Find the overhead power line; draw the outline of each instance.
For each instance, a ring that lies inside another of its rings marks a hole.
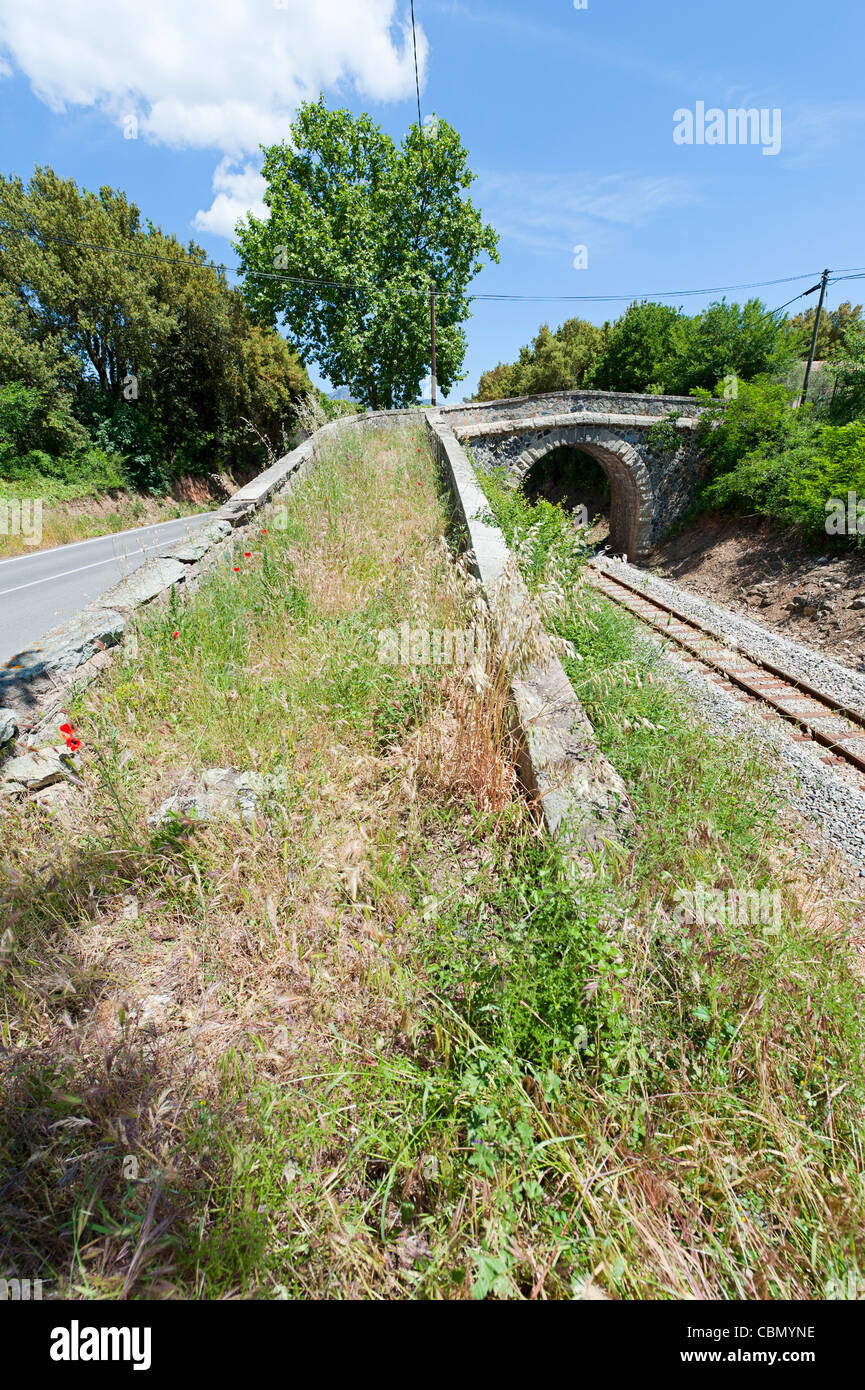
[[[688,289],[648,292],[639,294],[591,295],[566,296],[555,295],[485,294],[473,296],[476,298],[531,301],[542,300],[553,300],[565,302],[592,302],[629,301],[646,299],[654,300],[695,296],[767,287],[813,277],[814,271],[766,281]]]
[[[233,275],[281,280],[293,284],[322,288],[368,292],[394,288],[403,294],[429,297],[428,285],[402,285],[393,281],[365,282],[338,280],[328,277],[296,276],[284,271],[244,270],[240,267],[196,259],[191,252],[180,256],[44,235],[36,228],[18,228],[0,225],[0,237],[9,234],[27,236],[46,244],[55,244],[122,256],[128,259],[152,259],[180,264],[192,264]],[[685,298],[763,288],[819,277],[820,272],[804,272],[763,281],[661,291],[592,295],[532,294],[502,292],[482,292],[466,296],[470,301],[501,302],[606,303]],[[865,266],[835,273],[827,283],[832,284],[842,280],[865,278]],[[446,291],[436,288],[436,299],[454,297]],[[773,312],[778,312],[808,292],[804,291]]]
[[[804,291],[787,301],[782,305],[770,311],[771,317],[779,314],[791,304],[795,303],[799,299],[809,292],[808,291]]]
[[[501,292],[478,293],[468,296],[472,301],[505,302],[561,302],[588,303],[627,302],[689,297],[768,287],[812,278],[820,272],[808,272],[766,281],[688,289],[622,294],[590,295],[524,294]],[[298,283],[326,284],[345,289],[384,288],[388,287],[387,283],[362,286],[354,282],[340,281],[310,280],[305,277],[294,277],[281,272],[272,272],[249,270],[245,274],[271,278],[281,278]],[[422,287],[402,286],[402,292],[426,295],[427,291]],[[447,292],[436,290],[437,297],[444,296]]]
[[[826,283],[830,285],[848,280],[865,278],[865,267],[852,270],[848,273],[838,273],[830,276]],[[796,301],[813,293],[820,288],[821,281],[817,284],[795,296],[777,308],[771,311],[772,315],[776,315]]]
[[[418,121],[419,130],[422,132],[421,108],[419,86],[419,78],[417,54],[416,34],[415,25],[414,0],[410,1],[413,48],[417,103]]]

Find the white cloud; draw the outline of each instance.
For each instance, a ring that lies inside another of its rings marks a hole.
[[[28,77],[37,96],[58,112],[70,105],[95,106],[117,121],[130,112],[138,115],[142,134],[168,145],[211,147],[236,155],[283,136],[297,102],[346,82],[375,101],[409,97],[415,81],[410,31],[396,19],[396,0],[199,0],[152,0],[134,7],[103,0],[0,0],[0,49]],[[425,65],[428,44],[422,30],[418,32],[418,65]]]
[[[141,137],[173,147],[213,148],[237,162],[260,145],[285,138],[297,104],[326,90],[349,87],[375,102],[410,97],[414,87],[414,57],[404,6],[397,17],[397,0],[180,0],[151,0],[136,6],[109,0],[0,0],[0,77],[16,69],[28,78],[35,94],[57,113],[75,105],[100,109],[121,128],[125,117],[136,116]],[[236,175],[219,166],[214,184],[217,196],[210,210],[198,214],[196,226],[225,224],[247,197],[258,194],[248,166]],[[423,79],[428,47],[424,32],[418,29],[418,63]]]
[[[591,235],[596,248],[604,228],[642,226],[658,212],[693,201],[693,190],[683,178],[614,173],[603,175],[588,173],[569,174],[515,171],[504,173],[481,173],[476,188],[477,200],[500,234],[539,251],[560,253]]]
[[[193,222],[195,229],[228,238],[233,237],[237,221],[251,212],[257,218],[264,219],[268,213],[263,200],[266,184],[258,169],[248,163],[238,170],[234,168],[231,159],[225,156],[217,167],[213,179],[215,198],[210,208],[197,213]]]

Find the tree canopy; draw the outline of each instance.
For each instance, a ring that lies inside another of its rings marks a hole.
[[[20,451],[27,439],[42,456],[71,454],[89,444],[126,459],[133,482],[161,487],[177,473],[225,467],[255,457],[245,418],[276,448],[293,419],[293,404],[312,387],[296,352],[279,335],[253,322],[241,295],[193,242],[186,246],[148,221],[122,191],[104,187],[94,194],[47,169],[37,168],[27,186],[18,178],[0,179],[0,388],[5,390],[7,430],[17,405],[20,418],[5,448]]]
[[[515,395],[583,388],[642,393],[688,394],[698,389],[711,391],[730,374],[747,381],[761,374],[783,371],[796,356],[795,334],[756,298],[741,305],[721,300],[692,317],[666,304],[650,301],[632,303],[620,318],[599,328],[580,319],[569,319],[554,333],[544,324],[530,346],[522,347],[518,363],[499,365],[481,375],[477,399],[494,399],[502,394]]]
[[[322,99],[300,106],[288,141],[264,149],[267,219],[238,224],[236,245],[245,273],[245,300],[260,321],[273,327],[281,318],[305,360],[315,360],[334,387],[348,386],[355,399],[372,408],[391,408],[415,401],[430,367],[429,286],[436,286],[436,375],[445,394],[460,378],[467,342],[461,325],[470,311],[466,288],[487,257],[498,260],[496,235],[466,195],[474,178],[457,132],[443,119],[422,130],[413,125],[399,147],[368,116],[327,109]]]
[[[834,309],[822,309],[815,350],[815,360],[821,361],[844,353],[856,340],[857,331],[865,327],[862,318],[862,305],[853,306],[850,301],[845,301]],[[794,338],[799,357],[807,356],[812,338],[817,305],[788,319],[790,333]]]
[[[481,375],[477,399],[483,400],[579,388],[602,353],[606,342],[606,332],[585,320],[572,317],[553,332],[544,323],[530,346],[521,349],[519,363],[500,365]]]
[[[662,375],[667,390],[676,394],[688,394],[696,389],[713,390],[717,384],[732,374],[742,380],[752,380],[759,375],[781,372],[795,360],[796,350],[784,324],[755,297],[741,305],[724,300],[711,304],[701,313],[692,317],[679,316],[673,338],[673,353],[665,363]]]
[[[647,301],[632,304],[623,316],[611,326],[606,348],[592,374],[592,385],[600,388],[628,392],[663,392],[675,354],[680,312],[664,304]]]

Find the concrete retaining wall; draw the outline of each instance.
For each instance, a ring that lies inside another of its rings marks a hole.
[[[519,665],[510,685],[520,750],[520,775],[525,786],[538,800],[548,832],[562,840],[584,866],[586,849],[596,852],[626,836],[634,821],[623,780],[598,748],[591,725],[552,646],[500,529],[491,521],[489,507],[470,462],[444,415],[428,412],[426,422],[431,442],[454,498],[457,517],[476,574],[489,605],[503,647],[512,651],[523,645],[534,654],[530,662]]]

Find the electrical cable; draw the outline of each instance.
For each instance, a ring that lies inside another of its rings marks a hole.
[[[324,277],[294,276],[282,271],[247,270],[214,262],[198,260],[190,253],[183,257],[80,241],[75,239],[46,236],[35,228],[18,228],[0,225],[0,236],[7,233],[35,238],[41,243],[62,245],[120,255],[130,259],[152,259],[186,265],[190,264],[240,276],[275,279],[298,285],[351,290],[382,290],[394,287],[404,294],[427,296],[427,289],[407,285],[397,286],[391,281],[364,284]],[[818,272],[809,272],[763,281],[669,291],[599,295],[522,294],[503,292],[482,292],[467,296],[470,302],[511,302],[610,303],[683,298],[761,288],[813,278]],[[829,284],[839,280],[865,278],[865,268],[853,268],[833,276]],[[450,298],[457,297],[445,290],[437,290],[437,297]]]
[[[417,105],[418,115],[418,127],[422,134],[421,108],[419,88],[419,81],[414,8],[414,0],[411,0],[411,18],[415,76],[416,84]]]

